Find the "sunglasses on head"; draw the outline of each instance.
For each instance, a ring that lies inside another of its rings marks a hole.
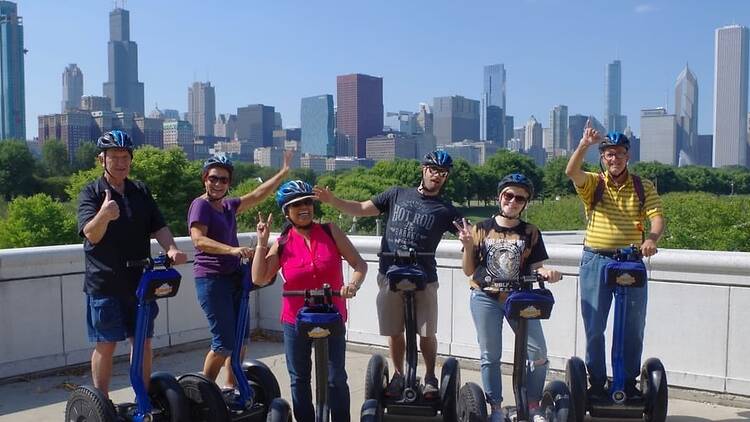
[[[520,204],[524,204],[528,201],[528,197],[526,196],[520,195],[516,195],[510,192],[507,191],[502,193],[502,197],[505,201],[509,202],[514,201]]]
[[[224,176],[220,176],[211,175],[207,176],[207,180],[211,183],[215,183],[228,184],[230,180],[229,177]]]
[[[306,198],[301,200],[300,200],[289,204],[290,207],[305,206],[312,206],[313,204],[313,199],[311,198]]]

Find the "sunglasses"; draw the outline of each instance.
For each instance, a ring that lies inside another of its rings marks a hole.
[[[448,170],[430,166],[427,168],[430,173],[441,177],[447,177],[449,172]]]
[[[627,153],[625,152],[621,152],[613,153],[609,152],[603,154],[603,157],[607,160],[618,159],[624,159]]]
[[[224,184],[228,184],[230,180],[230,178],[225,176],[219,176],[209,175],[208,177],[207,175],[207,180],[211,183],[215,183],[213,184],[219,183]]]
[[[312,198],[306,198],[299,201],[293,202],[289,204],[290,207],[307,206],[312,206],[314,202]]]
[[[505,201],[509,202],[514,201],[520,204],[524,204],[528,201],[528,197],[526,196],[520,195],[516,195],[510,192],[507,192],[507,191],[502,193],[502,197]]]

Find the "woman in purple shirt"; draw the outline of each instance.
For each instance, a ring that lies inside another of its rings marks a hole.
[[[241,246],[238,241],[236,215],[257,205],[277,188],[288,172],[293,151],[285,151],[283,165],[279,172],[249,193],[237,198],[226,198],[232,180],[233,166],[225,156],[212,156],[204,162],[202,173],[203,184],[206,192],[191,203],[188,214],[188,224],[190,235],[196,250],[194,262],[194,271],[197,298],[207,318],[212,336],[211,348],[204,361],[203,374],[214,382],[223,364],[227,369],[227,388],[234,388],[235,381],[230,368],[230,356],[234,347],[243,347],[234,343],[234,335],[241,291],[241,282],[240,258],[252,258],[253,249]]]

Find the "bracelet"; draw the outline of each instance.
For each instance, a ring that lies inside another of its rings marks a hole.
[[[257,244],[259,245],[256,245],[255,249],[268,249],[268,246]]]

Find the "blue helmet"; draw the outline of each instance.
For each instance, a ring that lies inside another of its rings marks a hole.
[[[511,186],[517,186],[525,189],[529,194],[529,199],[532,199],[534,195],[534,187],[532,182],[525,175],[518,173],[507,174],[498,184],[497,191],[499,193],[503,191],[506,187]]]
[[[278,206],[285,212],[287,206],[291,203],[296,202],[302,199],[315,197],[314,196],[311,185],[301,180],[292,180],[281,185],[276,194],[276,201]]]
[[[630,141],[627,136],[617,131],[613,131],[609,132],[599,145],[599,150],[602,151],[609,147],[623,146],[628,151],[630,147]]]
[[[102,150],[105,151],[109,149],[118,148],[126,149],[132,155],[134,147],[133,143],[130,137],[126,132],[119,130],[113,130],[103,134],[103,135],[98,138],[97,143],[97,147]]]
[[[424,166],[433,166],[442,168],[447,169],[451,169],[453,166],[453,161],[450,155],[446,152],[442,150],[436,150],[425,155],[423,159],[421,164]]]
[[[232,163],[230,159],[223,155],[215,155],[210,157],[203,162],[202,172],[205,176],[212,167],[218,167],[226,169],[229,173],[231,178],[234,168]]]

